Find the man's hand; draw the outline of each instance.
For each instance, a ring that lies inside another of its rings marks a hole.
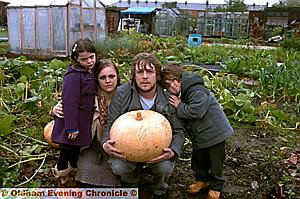
[[[121,159],[126,160],[126,158],[121,151],[113,146],[115,143],[115,141],[111,140],[109,140],[103,144],[103,148],[104,150],[109,156]]]
[[[155,163],[170,159],[175,155],[174,151],[173,150],[169,148],[165,148],[164,150],[163,148],[163,154],[147,162],[148,163]]]

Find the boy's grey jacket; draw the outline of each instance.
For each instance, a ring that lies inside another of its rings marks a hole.
[[[121,115],[127,112],[137,110],[143,110],[142,106],[141,106],[139,98],[139,94],[135,84],[132,80],[118,87],[115,93],[108,109],[107,118],[107,123],[105,127],[102,140],[103,145],[109,138],[109,132],[112,125],[115,120]],[[170,148],[176,153],[175,156],[178,157],[180,156],[182,148],[184,141],[184,132],[185,132],[183,120],[179,119],[176,115],[175,108],[169,104],[168,99],[170,94],[166,91],[162,89],[163,88],[158,84],[157,91],[157,95],[155,100],[155,104],[152,110],[153,110],[165,116],[169,121],[171,125],[173,135],[171,144]]]
[[[189,74],[183,74],[181,81],[181,99],[183,103],[179,103],[177,109],[177,113],[178,117],[186,120],[186,128],[192,141],[193,145],[193,149],[206,148],[214,145],[226,140],[233,133],[233,129],[230,124],[228,120],[219,103],[213,94],[207,90],[204,86],[202,77],[194,73]]]

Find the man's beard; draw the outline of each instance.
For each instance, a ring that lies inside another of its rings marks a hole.
[[[143,93],[148,93],[156,89],[156,84],[153,85],[153,86],[147,89],[146,90],[139,87],[138,88],[139,91]]]

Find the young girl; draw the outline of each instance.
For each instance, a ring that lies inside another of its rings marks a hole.
[[[93,140],[90,146],[84,147],[81,148],[79,158],[77,162],[77,170],[75,178],[77,181],[81,182],[81,187],[116,187],[121,185],[118,176],[114,175],[108,163],[108,157],[103,151],[99,143],[102,136],[103,129],[106,122],[106,115],[107,109],[110,103],[116,89],[120,84],[120,77],[118,69],[112,61],[108,59],[102,59],[96,65],[94,70],[95,72],[95,76],[98,80],[98,89],[97,94],[95,98],[95,105],[96,109],[93,117],[92,130],[92,134]],[[60,101],[52,110],[52,114],[58,117],[63,117],[63,108]]]
[[[92,140],[91,131],[91,126],[95,109],[94,102],[96,91],[96,82],[94,76],[93,69],[96,62],[96,50],[92,42],[88,39],[79,39],[72,45],[71,61],[63,78],[62,93],[62,101],[64,118],[55,118],[55,122],[52,134],[52,141],[60,145],[60,156],[57,165],[52,170],[55,177],[58,178],[58,187],[65,187],[66,181],[73,181],[72,177],[74,176],[77,166],[77,162],[81,146],[90,146]]]
[[[225,140],[234,132],[228,120],[219,103],[212,93],[210,93],[204,86],[203,78],[194,73],[188,74],[184,73],[181,67],[176,64],[171,64],[162,69],[162,82],[165,88],[173,94],[168,101],[177,109],[177,116],[180,118],[185,119],[186,128],[193,145],[192,160],[192,167],[196,181],[195,183],[189,186],[187,191],[190,193],[196,193],[203,189],[209,188],[207,199],[219,199],[221,193],[224,185],[224,178],[222,173],[223,169],[223,165],[225,158]]]

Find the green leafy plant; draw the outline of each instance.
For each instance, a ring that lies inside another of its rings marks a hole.
[[[121,76],[122,83],[128,81],[132,57],[139,52],[151,52],[164,64],[172,60],[184,65],[185,70],[189,72],[195,72],[203,76],[206,86],[220,102],[224,111],[233,124],[250,124],[254,127],[257,126],[275,129],[280,135],[279,141],[285,144],[295,136],[299,129],[300,101],[299,103],[300,84],[299,80],[300,76],[299,64],[300,56],[298,50],[280,48],[273,50],[252,49],[233,47],[227,47],[220,45],[205,45],[191,49],[187,47],[187,38],[182,37],[170,38],[160,38],[155,36],[135,34],[124,34],[112,36],[105,41],[99,43],[98,50],[105,57],[112,59],[118,66]],[[0,60],[0,138],[3,157],[0,158],[0,163],[5,166],[0,169],[0,173],[3,177],[2,183],[3,187],[37,187],[41,186],[36,177],[37,173],[46,167],[45,160],[50,151],[42,136],[43,126],[52,119],[48,112],[61,96],[61,90],[62,78],[68,63],[62,60],[56,59],[49,61],[28,60],[23,55],[15,59]],[[219,71],[213,71],[203,68],[201,64],[219,65],[223,69]],[[28,176],[21,172],[26,163],[36,170]],[[292,178],[282,176],[282,183],[288,183]],[[279,157],[270,155],[264,158],[279,161]],[[246,84],[244,80],[248,80],[259,83],[251,85]],[[294,194],[287,189],[286,195]],[[288,146],[292,147],[296,143],[292,143]]]
[[[5,112],[0,112],[0,123],[1,127],[0,132],[0,136],[4,136],[9,134],[14,131],[17,127],[13,124],[14,120],[16,120],[16,116],[9,114],[3,113]]]

